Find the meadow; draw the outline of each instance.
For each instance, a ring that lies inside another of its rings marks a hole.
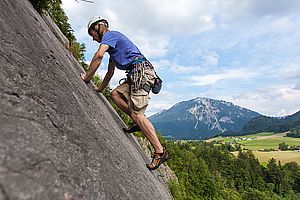
[[[279,144],[285,142],[289,147],[294,146],[300,146],[300,138],[286,137],[287,132],[283,133],[264,132],[262,133],[254,134],[242,136],[224,137],[218,137],[207,140],[207,142],[216,141],[227,143],[236,143],[241,144],[242,149],[247,150],[251,150],[261,163],[262,164],[266,164],[272,157],[283,164],[287,162],[295,161],[300,165],[300,152],[294,151],[278,151]],[[234,156],[239,152],[233,152]]]

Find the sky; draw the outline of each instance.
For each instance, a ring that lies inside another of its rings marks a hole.
[[[62,6],[68,18],[78,42],[86,44],[86,51],[85,56],[88,64],[99,46],[87,33],[87,23],[94,16],[100,16],[108,20],[111,30],[119,31],[126,35],[141,51],[154,66],[158,74],[163,80],[163,87],[161,92],[156,95],[152,94],[146,114],[148,116],[172,107],[176,103],[189,100],[198,97],[203,97],[231,102],[237,105],[260,113],[267,116],[283,116],[292,114],[300,110],[300,1],[286,0],[194,0],[118,0],[111,1],[103,0],[91,0],[95,3],[89,3],[78,0],[62,0]],[[117,69],[110,83],[111,88],[117,86],[119,80],[125,76],[125,72]],[[108,55],[106,56],[97,72],[102,78],[106,74]]]

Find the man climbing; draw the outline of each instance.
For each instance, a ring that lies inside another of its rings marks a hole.
[[[131,129],[124,130],[127,132],[132,132],[140,129],[152,145],[155,151],[153,155],[152,163],[147,164],[148,169],[153,170],[157,169],[162,163],[168,159],[168,154],[159,141],[152,123],[147,119],[144,113],[148,104],[149,94],[155,80],[156,74],[152,65],[143,55],[140,51],[126,36],[119,32],[115,31],[111,31],[108,29],[109,25],[107,21],[101,17],[95,16],[88,22],[88,33],[96,42],[100,43],[99,47],[93,57],[86,74],[81,74],[81,79],[88,83],[102,62],[103,57],[106,51],[110,56],[108,66],[108,70],[100,86],[94,89],[98,92],[102,92],[108,84],[114,73],[115,67],[121,70],[126,70],[127,74],[127,78],[125,82],[116,87],[112,92],[112,98],[116,105],[128,115],[129,115],[135,124]]]

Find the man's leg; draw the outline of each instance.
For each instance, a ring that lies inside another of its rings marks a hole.
[[[145,114],[139,114],[131,113],[131,117],[134,122],[139,126],[143,133],[150,142],[154,148],[156,153],[161,153],[163,152],[163,148],[157,136],[154,128],[152,124],[144,115]]]
[[[112,95],[112,99],[117,106],[124,112],[128,115],[130,116],[130,113],[127,101],[126,101],[124,96],[117,91],[115,90],[113,90],[111,94]]]
[[[128,101],[124,100],[127,99],[120,93],[116,90],[113,90],[112,93],[112,98],[115,104],[124,112],[132,118],[133,122],[137,124],[140,129],[141,129],[143,133],[150,142],[154,148],[156,153],[161,153],[163,152],[163,148],[157,136],[154,128],[152,124],[144,115],[145,114],[137,114],[130,112],[128,104]]]

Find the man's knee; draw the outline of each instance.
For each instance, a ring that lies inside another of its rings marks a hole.
[[[131,115],[132,120],[137,123],[139,123],[143,121],[145,117],[144,114],[139,114],[132,112]]]
[[[116,102],[120,97],[119,93],[115,90],[113,90],[111,94],[112,99],[114,102],[115,104]]]

